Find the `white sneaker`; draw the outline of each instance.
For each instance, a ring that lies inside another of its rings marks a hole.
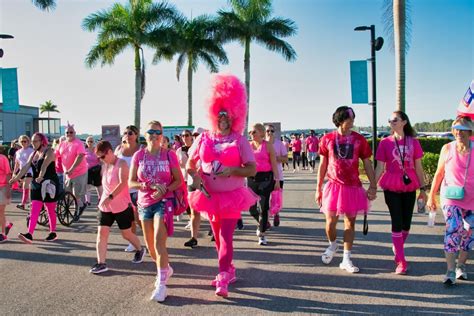
[[[265,236],[261,236],[260,238],[259,236],[258,244],[261,245],[267,245],[267,241]]]
[[[296,170],[294,168],[293,173],[296,173]]]
[[[126,252],[133,252],[137,251],[134,246],[130,243],[124,250]]]
[[[350,273],[357,273],[359,272],[359,268],[353,265],[352,261],[350,260],[344,260],[339,264],[340,269],[345,270]]]
[[[188,223],[184,228],[186,230],[191,231],[192,226],[192,222],[190,220]]]
[[[153,300],[158,302],[162,302],[166,299],[167,295],[167,289],[166,285],[158,285],[152,293],[150,300]]]
[[[173,274],[174,271],[172,267],[170,266],[169,265],[168,271],[165,282],[166,285]],[[155,283],[155,287],[158,287],[160,284],[159,276],[157,275]]]
[[[260,230],[259,229],[258,227],[256,231],[256,236],[259,237],[261,237],[262,234]]]
[[[333,258],[339,247],[337,244],[335,249],[333,249],[329,246],[322,255],[321,259],[324,264],[330,264]]]

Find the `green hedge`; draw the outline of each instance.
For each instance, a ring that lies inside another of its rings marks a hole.
[[[426,152],[423,157],[422,160],[423,167],[425,174],[425,180],[426,184],[431,184],[435,173],[437,168],[438,161],[441,154]]]

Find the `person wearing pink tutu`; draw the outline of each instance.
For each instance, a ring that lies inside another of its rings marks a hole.
[[[188,194],[189,203],[192,209],[200,212],[209,219],[213,230],[218,257],[219,273],[211,283],[216,288],[215,295],[228,297],[228,284],[236,281],[235,267],[232,262],[233,258],[233,234],[238,220],[241,216],[241,212],[247,210],[259,200],[258,196],[245,186],[245,178],[256,175],[256,165],[253,152],[247,140],[242,134],[244,129],[247,110],[245,87],[239,79],[232,75],[217,74],[213,77],[211,95],[207,105],[208,116],[211,124],[210,129],[202,134],[195,140],[188,153],[187,172],[192,177],[193,185],[197,190]],[[200,169],[196,167],[200,160]]]
[[[421,160],[423,156],[423,152],[420,143],[415,137],[415,132],[410,123],[408,116],[403,111],[394,111],[389,121],[392,131],[392,135],[381,140],[377,150],[376,157],[377,162],[376,173],[376,179],[380,186],[384,191],[385,201],[389,209],[391,217],[393,251],[395,255],[396,274],[406,274],[407,270],[407,264],[404,252],[404,245],[409,234],[416,197],[416,190],[420,187],[420,193],[418,199],[422,200],[426,203],[427,196],[425,192],[424,173]]]
[[[339,217],[344,215],[344,247],[343,260],[338,267],[351,273],[359,273],[359,268],[352,263],[351,254],[355,232],[355,222],[358,214],[367,212],[369,208],[369,200],[375,199],[377,189],[374,170],[370,160],[372,154],[369,144],[363,136],[351,130],[354,124],[355,114],[352,108],[345,106],[340,106],[334,113],[332,119],[337,129],[323,136],[319,145],[320,163],[318,171],[316,193],[315,198],[326,218],[326,232],[330,245],[322,255],[323,264],[330,264],[338,248],[336,227]],[[362,187],[358,172],[359,158],[363,161],[364,168],[371,185],[367,191]],[[326,176],[328,180],[323,189],[323,183]]]

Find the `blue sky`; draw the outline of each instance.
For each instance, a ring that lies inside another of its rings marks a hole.
[[[20,99],[21,104],[36,106],[50,99],[59,106],[61,120],[73,122],[79,132],[99,133],[101,125],[119,124],[123,127],[133,122],[134,86],[133,53],[129,50],[117,57],[115,65],[89,69],[84,66],[85,55],[96,40],[96,34],[82,31],[81,24],[84,17],[98,10],[108,8],[116,1],[100,0],[58,0],[56,11],[44,12],[33,6],[30,0],[0,0],[0,32],[14,35],[15,39],[0,42],[6,54],[1,60],[2,67],[18,67]],[[288,39],[299,55],[295,62],[288,63],[282,57],[255,44],[251,48],[251,83],[250,122],[281,121],[283,129],[332,127],[331,116],[336,107],[351,104],[349,61],[369,58],[370,52],[370,32],[353,32],[355,26],[375,24],[377,36],[387,37],[382,28],[382,0],[274,0],[274,15],[293,19],[298,27],[298,35]],[[411,2],[412,32],[411,47],[407,55],[407,112],[413,122],[436,121],[453,117],[459,101],[474,78],[474,0],[417,0]],[[175,61],[151,65],[152,51],[145,50],[147,65],[147,91],[142,104],[142,124],[156,118],[166,125],[185,125],[187,118],[187,86],[184,72],[179,83],[175,78]],[[377,93],[379,125],[384,124],[395,106],[395,70],[394,55],[387,40],[381,51],[377,52]],[[204,127],[208,126],[203,107],[207,94],[210,75],[205,66],[200,66],[194,77],[194,125]],[[186,15],[212,14],[228,5],[225,0],[176,0],[171,2]],[[243,49],[238,43],[225,45],[230,64],[221,67],[221,71],[234,73],[243,79]],[[354,105],[357,126],[371,126],[371,109],[366,105]]]

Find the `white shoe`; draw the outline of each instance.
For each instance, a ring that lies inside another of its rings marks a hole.
[[[192,223],[190,220],[188,223],[184,228],[186,230],[190,231],[192,227]]]
[[[267,241],[265,236],[261,236],[260,238],[259,236],[258,244],[261,245],[267,245]]]
[[[296,173],[296,169],[295,170],[294,168],[293,173]]]
[[[166,285],[173,274],[174,271],[172,267],[170,266],[169,265],[168,271],[165,282]],[[160,283],[159,276],[157,275],[155,283],[155,287],[157,287],[161,284],[158,283]]]
[[[322,255],[321,259],[324,264],[330,264],[333,258],[339,247],[337,244],[336,247],[334,250],[329,246]]]
[[[166,285],[158,285],[152,293],[150,300],[153,300],[158,302],[162,302],[166,299],[167,295],[167,290]]]
[[[263,236],[262,235],[261,231],[260,231],[258,227],[256,231],[256,236],[259,237]]]
[[[133,245],[131,244],[130,244],[123,250],[126,252],[133,252],[137,251]]]
[[[344,260],[339,264],[340,269],[345,270],[350,273],[357,273],[359,272],[359,268],[353,265],[352,261],[350,260]]]

